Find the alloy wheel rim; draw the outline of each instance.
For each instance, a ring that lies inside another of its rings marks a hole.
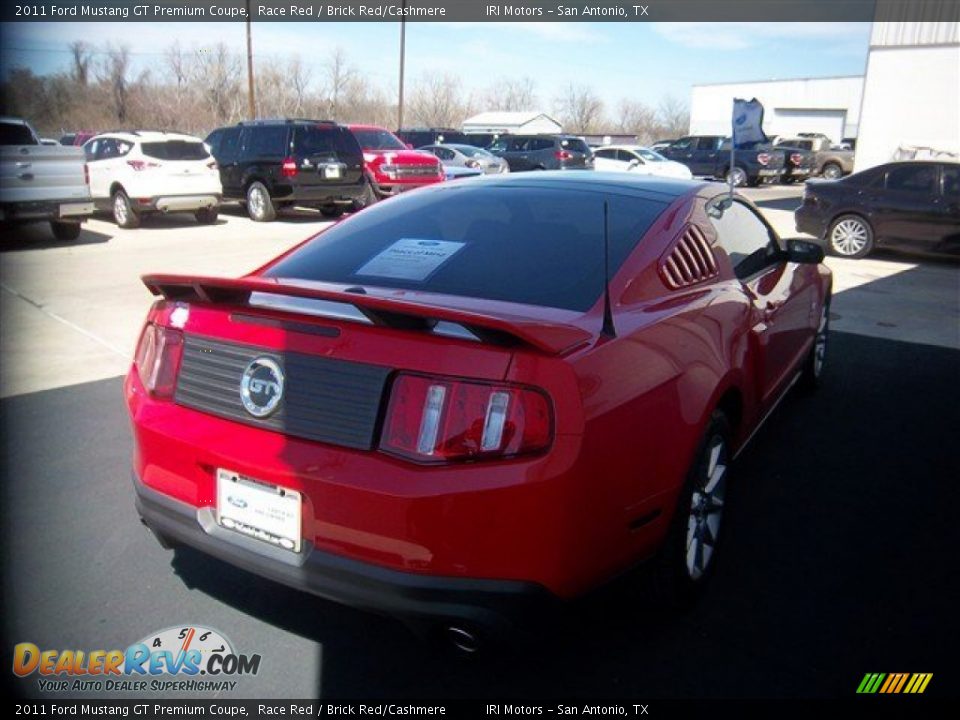
[[[255,216],[260,217],[263,213],[265,204],[262,191],[257,187],[250,189],[249,205]]]
[[[706,471],[691,496],[686,543],[686,567],[689,577],[694,580],[699,579],[706,571],[712,558],[717,541],[723,512],[727,469],[727,457],[726,444],[721,436],[713,436],[708,446],[708,458]]]
[[[739,168],[734,168],[736,169],[730,171],[729,176],[730,180],[734,186],[741,186],[745,179],[745,174],[743,170]]]
[[[828,166],[824,171],[824,176],[829,179],[835,179],[839,177],[841,173],[839,169],[835,166]]]
[[[114,214],[116,219],[119,224],[125,224],[128,218],[127,213],[127,208],[122,195],[118,194],[114,200]]]
[[[838,223],[834,228],[831,234],[831,243],[833,247],[839,254],[847,256],[853,255],[861,251],[867,245],[867,230],[863,223],[854,219],[847,219]]]
[[[817,333],[815,340],[814,359],[814,364],[813,368],[815,377],[820,377],[825,361],[828,333],[827,329],[828,323],[828,307],[825,303],[823,307]]]

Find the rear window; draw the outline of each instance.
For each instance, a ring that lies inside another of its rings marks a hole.
[[[402,150],[407,148],[401,141],[388,131],[380,129],[358,129],[352,131],[359,144],[363,148],[367,148],[377,150]]]
[[[0,123],[0,145],[6,146],[13,145],[35,145],[39,143],[28,126],[18,123]]]
[[[167,141],[141,143],[141,150],[144,156],[162,160],[177,161],[204,160],[210,156],[203,142],[195,141],[169,140]]]
[[[667,207],[666,203],[589,191],[479,185],[472,187],[444,187],[399,197],[372,207],[329,229],[267,270],[266,276],[413,290],[582,311],[590,309],[602,294],[604,279],[604,199],[609,203],[610,274],[614,274],[656,218]]]
[[[334,153],[340,156],[361,156],[361,150],[357,141],[351,133],[343,128],[312,126],[301,126],[296,129],[294,147],[297,154],[305,156]]]
[[[569,139],[561,139],[561,146],[566,149],[571,151],[589,154],[590,152],[589,146],[581,139],[577,138],[573,138]]]

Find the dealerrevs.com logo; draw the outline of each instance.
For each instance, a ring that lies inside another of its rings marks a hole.
[[[122,650],[43,650],[28,641],[14,646],[13,673],[22,678],[38,675],[38,689],[43,692],[85,691],[106,692],[141,692],[150,691],[221,692],[234,690],[238,684],[237,677],[257,675],[262,657],[258,654],[238,654],[223,634],[215,630],[195,625],[173,627],[151,634]]]

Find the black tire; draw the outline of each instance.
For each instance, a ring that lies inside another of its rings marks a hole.
[[[339,218],[345,212],[343,207],[332,205],[330,206],[323,206],[318,209],[324,217],[332,219]]]
[[[813,346],[804,362],[799,383],[802,389],[809,393],[815,391],[822,385],[822,374],[826,359],[829,335],[829,319],[831,295],[828,294],[822,308]]]
[[[69,241],[76,240],[79,236],[81,231],[81,227],[80,223],[73,222],[51,221],[50,224],[52,233],[57,241]]]
[[[131,229],[139,227],[141,221],[141,217],[133,208],[127,195],[124,190],[119,189],[114,192],[111,205],[113,218],[118,227],[127,229]]]
[[[256,222],[268,222],[273,221],[276,217],[276,208],[273,202],[268,189],[261,181],[254,181],[247,187],[246,198],[247,212],[249,217]]]
[[[831,223],[826,236],[826,244],[829,251],[832,255],[852,259],[857,259],[867,256],[874,248],[875,243],[873,229],[869,222],[860,215],[846,214],[838,217]]]
[[[210,208],[204,208],[200,209],[195,212],[195,217],[198,223],[203,224],[213,224],[217,221],[219,212],[217,207],[212,207]]]
[[[833,163],[826,163],[821,170],[821,173],[824,178],[833,180],[840,179],[843,175],[843,171],[840,165]]]
[[[722,520],[728,485],[729,466],[732,458],[730,426],[725,415],[719,409],[712,414],[703,437],[697,447],[691,467],[678,498],[674,515],[663,546],[654,562],[651,583],[655,601],[677,608],[685,609],[691,606],[702,594],[715,568],[717,551],[722,541],[723,529]],[[713,462],[713,453],[718,447],[717,460]],[[697,541],[697,546],[692,545],[691,538]],[[692,552],[692,561],[688,562],[688,556]],[[695,548],[701,549],[699,557]],[[698,558],[703,565],[696,564]]]
[[[367,180],[361,197],[353,201],[352,208],[352,212],[357,212],[376,203],[379,199],[373,188],[371,183]]]

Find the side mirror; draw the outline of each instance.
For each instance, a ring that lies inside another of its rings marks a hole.
[[[641,163],[642,162],[638,159],[634,158],[635,159],[630,160],[628,166],[629,168],[633,168],[638,167]]]
[[[786,259],[790,262],[801,264],[818,264],[824,261],[824,249],[816,243],[801,239],[789,239],[786,243],[787,249],[785,253]]]
[[[407,149],[413,150],[414,148],[413,144],[411,143],[405,143]]]

